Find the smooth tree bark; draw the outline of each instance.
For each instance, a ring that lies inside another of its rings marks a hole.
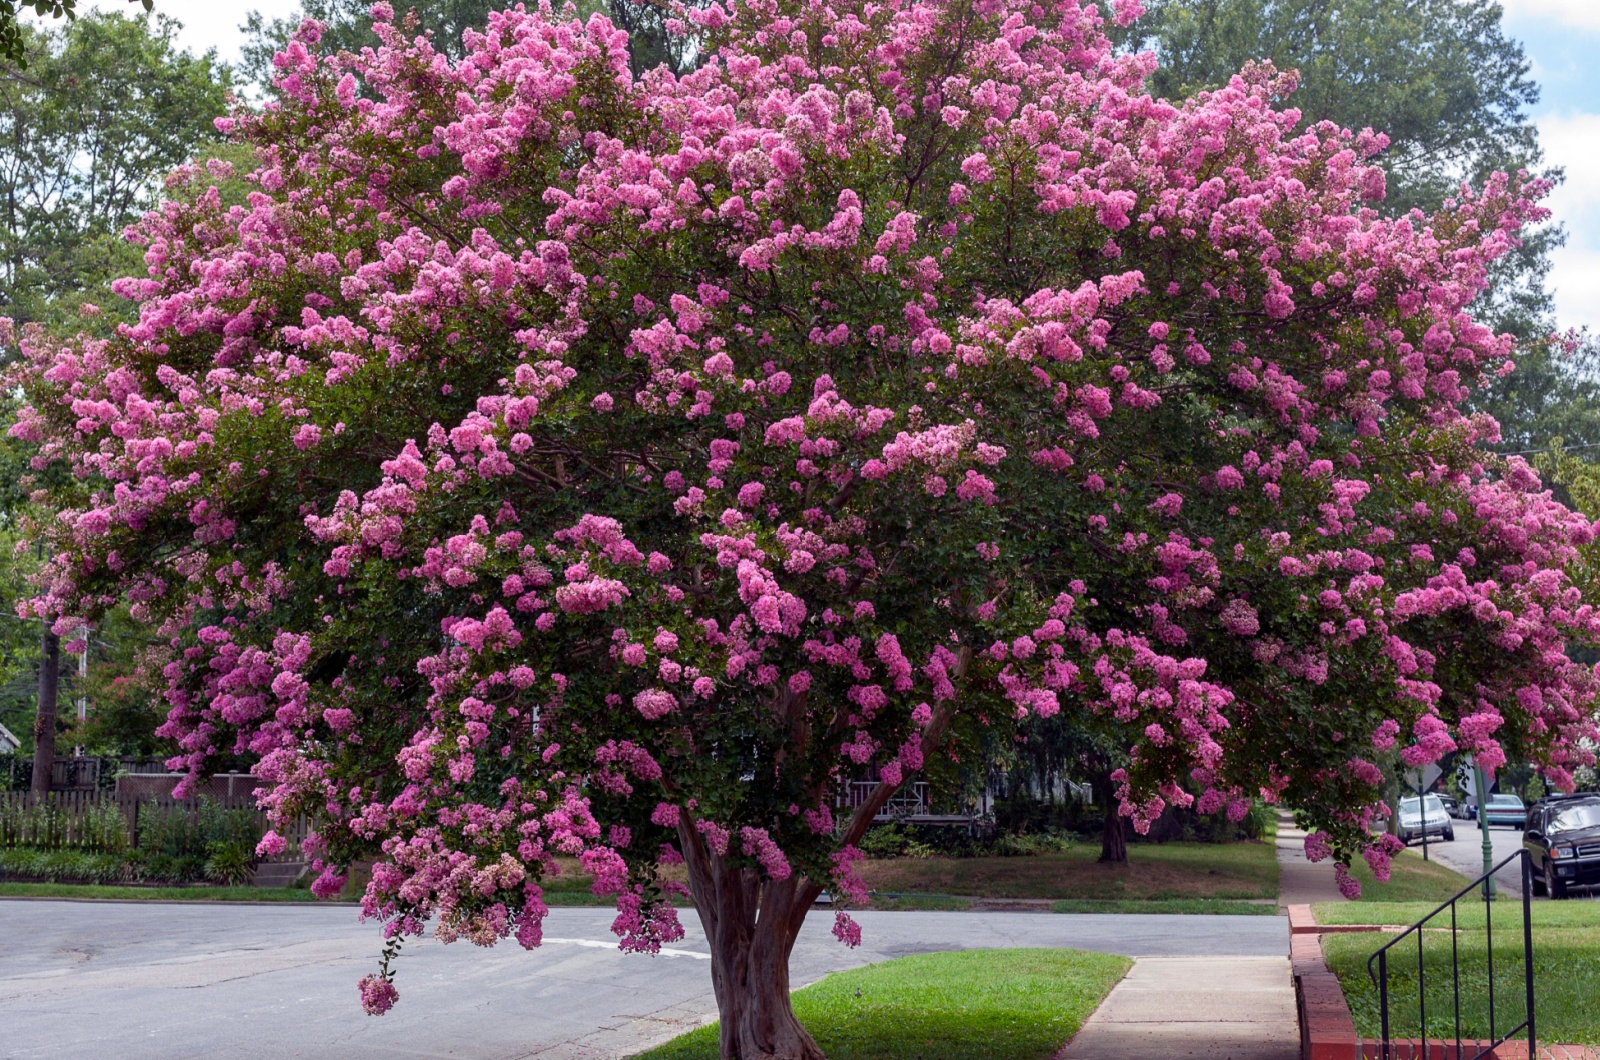
[[[680,825],[680,834],[698,914],[711,950],[713,987],[719,1007],[721,1056],[726,1060],[824,1060],[824,1053],[794,1015],[790,999],[789,956],[806,914],[823,888],[805,879],[768,880],[753,868],[729,866],[709,850],[690,825]]]
[[[719,1006],[721,1060],[825,1060],[825,1054],[795,1016],[790,999],[789,957],[808,912],[824,889],[822,883],[795,875],[773,880],[752,867],[731,864],[707,845],[687,813],[680,814],[678,836],[688,872],[691,893],[711,951],[713,988]],[[865,801],[853,811],[840,834],[843,846],[855,846],[902,783],[880,782]],[[943,738],[954,712],[948,703],[934,713],[921,739],[923,755],[932,755]],[[959,676],[970,666],[972,652],[963,648],[955,668]]]

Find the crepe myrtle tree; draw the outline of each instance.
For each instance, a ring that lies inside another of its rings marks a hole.
[[[19,437],[73,472],[33,531],[52,551],[31,608],[65,634],[122,600],[158,630],[175,765],[199,776],[221,754],[259,755],[260,801],[279,822],[307,814],[319,895],[338,891],[353,859],[377,858],[362,908],[385,927],[384,964],[360,989],[375,1014],[397,998],[389,957],[427,924],[442,939],[540,944],[543,880],[572,855],[615,902],[622,949],[649,952],[683,935],[663,867],[682,863],[711,951],[724,1057],[819,1057],[788,1004],[788,954],[819,891],[861,903],[857,842],[895,787],[972,730],[1065,712],[1127,748],[1115,791],[1137,830],[1171,804],[1242,816],[1255,797],[1304,809],[1314,856],[1367,857],[1382,878],[1393,846],[1370,833],[1389,749],[1412,766],[1464,748],[1487,766],[1526,756],[1559,785],[1585,762],[1595,678],[1565,651],[1600,634],[1600,619],[1566,571],[1595,528],[1551,499],[1528,466],[1487,453],[1498,426],[1460,405],[1514,350],[1463,311],[1538,208],[1541,184],[1505,174],[1461,193],[1436,216],[1380,217],[1382,135],[1297,125],[1291,77],[1260,67],[1181,105],[1147,95],[1151,57],[1112,53],[1101,27],[1138,14],[1065,0],[728,0],[681,13],[705,60],[693,73],[629,76],[627,38],[603,17],[568,21],[548,9],[497,13],[455,64],[402,33],[380,2],[375,48],[322,58],[313,22],[275,60],[280,101],[218,123],[256,153],[249,202],[227,207],[207,183],[232,175],[224,162],[175,174],[185,190],[135,228],[149,272],[118,283],[139,317],[109,340],[21,335]],[[878,777],[865,803],[840,810],[842,781]],[[860,929],[838,910],[833,932],[853,946]]]

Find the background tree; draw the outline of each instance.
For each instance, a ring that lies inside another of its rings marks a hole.
[[[28,27],[17,19],[20,11],[32,10],[38,17],[71,20],[76,18],[76,0],[0,0],[0,58],[13,63],[25,63],[27,56]],[[153,9],[153,0],[129,0],[141,4],[147,14]]]
[[[1243,817],[1257,795],[1302,808],[1315,856],[1367,857],[1382,878],[1394,845],[1370,834],[1384,779],[1371,757],[1391,749],[1412,766],[1465,747],[1490,768],[1514,755],[1563,785],[1593,756],[1595,675],[1564,652],[1600,637],[1600,617],[1572,576],[1594,526],[1550,499],[1526,464],[1485,450],[1493,428],[1461,405],[1513,349],[1465,311],[1538,209],[1539,186],[1496,177],[1417,227],[1369,209],[1384,185],[1375,140],[1277,111],[1288,84],[1259,70],[1181,106],[1148,96],[1149,57],[1113,54],[1094,8],[1019,0],[827,5],[752,0],[698,12],[703,62],[684,78],[632,77],[627,35],[609,24],[500,12],[455,67],[375,5],[379,50],[330,56],[308,25],[276,63],[278,105],[224,123],[256,152],[253,195],[233,208],[210,185],[237,177],[222,159],[183,169],[180,195],[138,226],[148,269],[115,289],[139,303],[138,322],[109,337],[27,333],[12,384],[29,395],[12,433],[62,469],[31,532],[52,549],[29,607],[65,632],[124,603],[169,646],[160,678],[182,764],[198,776],[228,754],[256,754],[271,814],[314,819],[319,895],[336,891],[353,859],[377,856],[366,908],[387,924],[385,966],[360,988],[372,1012],[396,999],[387,959],[407,934],[538,944],[555,854],[575,855],[615,903],[622,946],[647,951],[682,935],[661,866],[683,862],[711,954],[726,1057],[817,1057],[789,1006],[787,956],[817,894],[862,899],[855,844],[898,785],[955,746],[1033,715],[1088,718],[1118,736],[1128,764],[1111,775],[1120,811],[1142,830],[1170,804]],[[876,775],[872,796],[837,821],[839,783]],[[834,932],[852,944],[859,930],[841,909]]]
[[[15,320],[48,322],[108,335],[118,319],[129,319],[132,305],[110,294],[112,280],[140,268],[142,249],[126,242],[122,230],[156,202],[166,173],[215,141],[214,118],[226,108],[230,74],[211,52],[197,57],[175,45],[178,24],[162,16],[95,13],[48,29],[24,24],[14,28],[23,54],[0,65],[0,307]],[[0,651],[0,716],[18,734],[32,733],[40,696],[40,627],[15,617],[23,575],[36,565],[32,550],[0,552]],[[0,546],[14,544],[16,524],[34,492],[59,471],[30,468],[34,447],[8,437],[0,446]],[[72,656],[57,653],[63,670],[58,683],[64,704],[79,692]],[[149,733],[125,745],[108,731],[94,738],[94,749],[112,752],[149,746]],[[74,712],[62,709],[49,727],[51,735],[67,738]],[[0,396],[0,424],[14,421],[16,394]],[[16,355],[10,341],[0,347],[0,363]],[[100,644],[128,639],[101,631]],[[86,301],[106,308],[79,314]]]
[[[110,280],[140,268],[139,251],[122,238],[122,230],[155,203],[167,171],[193,158],[216,134],[211,122],[228,107],[229,73],[211,51],[198,57],[176,46],[177,23],[165,17],[94,13],[55,29],[22,28],[28,63],[0,66],[0,307],[17,321],[74,319],[81,301],[98,301],[114,311],[122,302],[109,294]]]
[[[288,18],[268,20],[258,11],[251,11],[241,28],[250,39],[242,48],[241,72],[245,79],[268,91],[273,77],[272,56],[284,50],[306,17],[326,24],[320,45],[333,54],[341,50],[356,52],[376,45],[370,0],[301,0],[300,10]],[[630,68],[635,76],[664,64],[676,74],[686,69],[693,53],[687,37],[667,33],[668,5],[658,0],[579,0],[574,7],[580,18],[602,11],[628,33]],[[487,25],[488,13],[508,7],[504,0],[404,0],[395,6],[398,15],[415,17],[407,32],[429,33],[436,49],[455,60],[464,54],[463,35],[469,30],[481,30]]]

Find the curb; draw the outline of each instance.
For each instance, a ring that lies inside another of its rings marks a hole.
[[[1350,1060],[1359,1041],[1349,1009],[1337,976],[1328,970],[1323,957],[1319,935],[1313,931],[1290,934],[1290,959],[1301,1038],[1300,1060]]]
[[[1298,904],[1287,907],[1291,935],[1310,934],[1314,935],[1336,933],[1356,933],[1377,932],[1381,930],[1378,925],[1321,925],[1316,922],[1310,904]]]

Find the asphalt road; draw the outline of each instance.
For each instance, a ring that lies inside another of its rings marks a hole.
[[[1455,840],[1448,843],[1431,836],[1428,846],[1428,856],[1471,878],[1477,878],[1483,870],[1482,835],[1477,821],[1455,820],[1454,825]],[[1490,829],[1493,848],[1493,858],[1496,863],[1514,854],[1522,845],[1522,829],[1496,825]],[[1515,864],[1496,874],[1496,883],[1506,895],[1521,896],[1520,867]],[[1592,897],[1600,895],[1600,890],[1574,891],[1574,897]],[[1413,850],[1421,852],[1421,843],[1419,839],[1410,845]]]
[[[564,1060],[618,1057],[649,1047],[711,1018],[715,1010],[703,935],[691,911],[685,911],[686,939],[654,959],[617,952],[607,910],[556,908],[545,923],[545,945],[529,953],[512,942],[487,950],[426,940],[409,945],[398,963],[399,1004],[385,1017],[365,1017],[359,1006],[355,982],[375,967],[380,942],[375,925],[357,923],[351,907],[248,906],[0,901],[0,1058],[19,1060],[115,1057],[124,1060],[309,1057],[343,1060],[413,1057]],[[1286,921],[1279,917],[873,912],[857,913],[865,938],[859,950],[847,950],[830,936],[831,916],[818,910],[796,944],[791,966],[796,987],[838,970],[917,952],[998,947],[1070,947],[1139,956],[1281,956],[1287,953]]]

